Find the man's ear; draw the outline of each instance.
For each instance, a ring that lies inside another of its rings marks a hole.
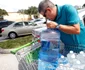
[[[46,10],[50,12],[51,12],[51,8],[47,8]]]

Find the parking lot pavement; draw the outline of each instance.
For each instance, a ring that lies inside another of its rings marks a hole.
[[[4,37],[0,37],[0,42],[2,42],[6,40],[8,38]]]
[[[19,70],[18,67],[18,62],[15,56],[16,55],[10,54],[0,54],[0,70]]]

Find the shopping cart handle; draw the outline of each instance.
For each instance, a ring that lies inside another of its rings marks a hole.
[[[15,54],[20,50],[31,45],[39,40],[40,39],[37,39],[24,45],[14,49],[10,51],[10,53]]]

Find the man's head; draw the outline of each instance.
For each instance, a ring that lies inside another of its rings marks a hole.
[[[49,0],[44,0],[42,1],[41,1],[38,7],[38,10],[40,14],[41,14],[48,19],[53,20],[54,20],[57,14],[56,11],[56,6]]]

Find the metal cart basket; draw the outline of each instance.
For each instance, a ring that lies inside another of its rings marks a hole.
[[[18,61],[22,68],[19,70],[37,70],[37,69],[38,65],[37,67],[38,61],[38,54],[40,47],[40,43],[36,41],[39,41],[37,40],[39,39],[35,40],[22,46],[11,51],[12,54],[16,55]]]

